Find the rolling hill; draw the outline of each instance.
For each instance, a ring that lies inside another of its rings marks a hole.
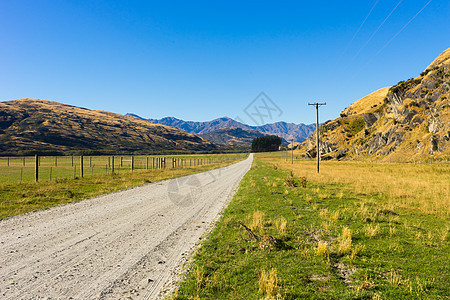
[[[320,127],[321,136],[321,152],[324,159],[337,159],[357,157],[376,157],[384,159],[415,159],[434,158],[441,159],[450,157],[450,47],[436,58],[418,77],[399,82],[397,85],[380,89],[357,101],[344,110],[339,118],[327,122]],[[316,157],[315,145],[316,141],[315,133],[301,145],[307,156]]]
[[[131,116],[125,116],[105,111],[99,111],[86,109],[51,101],[35,99],[21,99],[19,100],[0,102],[0,154],[29,154],[37,152],[53,152],[60,153],[70,151],[85,151],[97,153],[111,152],[120,153],[152,153],[164,151],[210,151],[218,149],[218,145],[186,132],[172,127],[157,124]]]

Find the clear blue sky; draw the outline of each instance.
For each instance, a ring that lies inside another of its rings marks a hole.
[[[445,0],[312,1],[83,1],[0,0],[0,101],[24,98],[40,98],[88,108],[106,110],[122,114],[132,112],[148,118],[173,116],[187,120],[204,121],[222,116],[237,117],[248,123],[252,123],[243,111],[261,91],[265,92],[282,111],[281,116],[272,116],[271,122],[282,120],[297,123],[311,123],[316,120],[313,108],[307,106],[308,102],[325,101],[329,104],[321,109],[321,120],[334,119],[349,104],[375,90],[418,75],[437,55],[450,46],[450,1]]]

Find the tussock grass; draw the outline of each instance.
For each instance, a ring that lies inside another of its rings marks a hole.
[[[320,257],[327,257],[328,255],[328,247],[327,243],[323,241],[319,241],[317,245],[317,247],[315,251],[315,254]]]
[[[278,282],[276,269],[273,268],[269,271],[262,270],[259,279],[258,283],[259,287],[259,293],[266,297],[263,298],[269,300],[274,299],[280,299],[281,297],[279,293],[278,295]]]
[[[264,234],[264,224],[265,214],[262,212],[258,210],[248,217],[252,220],[251,221],[249,228],[253,231],[256,232],[260,235]]]
[[[338,252],[338,254],[344,255],[350,253],[352,249],[352,233],[350,229],[346,227],[344,227],[342,231],[342,233],[339,237]]]
[[[275,225],[277,229],[281,235],[284,235],[287,225],[288,221],[283,217],[280,218],[275,221]]]
[[[372,238],[378,235],[380,231],[380,227],[379,224],[373,225],[374,224],[370,224],[366,225],[364,229],[365,229],[366,236]],[[392,227],[391,228],[392,230],[396,230]],[[392,235],[395,233],[394,231]]]

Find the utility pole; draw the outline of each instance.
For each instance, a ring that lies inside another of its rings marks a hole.
[[[326,105],[326,101],[325,103],[320,103],[314,102],[316,103],[308,103],[308,105],[315,106],[316,110],[316,126],[317,138],[316,136],[317,144],[317,154],[316,152],[317,160],[317,173],[319,173],[320,154],[319,139],[319,114],[318,112],[319,106]]]
[[[293,164],[293,159],[294,145],[294,141],[292,138],[291,143],[292,141],[291,147],[292,145],[291,150],[292,150],[291,153],[291,164]]]

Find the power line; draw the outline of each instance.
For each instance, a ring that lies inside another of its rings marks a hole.
[[[382,22],[369,38],[366,42],[359,50],[353,58],[354,59],[358,56],[363,49],[364,49],[374,36],[384,24],[392,14],[402,2],[404,0],[400,0],[397,4],[384,20]]]
[[[424,7],[417,12],[401,29],[387,42],[376,54],[375,56],[376,56],[380,53],[396,38],[411,22],[432,2],[432,0],[431,0],[427,2]]]
[[[377,56],[396,38],[417,16],[433,1],[431,0],[430,0],[406,23],[390,40],[374,55],[369,59],[368,58],[367,62],[363,65],[366,66]]]
[[[373,10],[379,1],[380,0],[376,0],[374,4],[365,18],[359,27],[346,47],[337,60],[334,66],[335,69],[336,67],[341,60],[344,55],[347,51],[350,46],[365,23],[368,18],[371,14]]]
[[[374,4],[369,12],[362,23],[361,24],[355,33],[345,49],[341,56],[347,51],[349,47],[352,43],[355,38],[365,23],[368,18],[371,14],[373,10],[379,1],[380,0],[377,0]]]

